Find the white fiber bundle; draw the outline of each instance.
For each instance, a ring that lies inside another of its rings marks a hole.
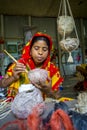
[[[87,113],[87,92],[82,92],[81,94],[80,92],[77,98],[77,99],[78,105],[77,103],[78,108],[78,112],[83,113]]]
[[[63,36],[65,32],[65,36],[66,34],[70,34],[73,30],[74,28],[74,24],[73,17],[69,16],[59,16],[58,21],[57,19],[57,24],[58,28],[57,26],[58,30],[58,33],[62,35]]]
[[[39,84],[39,82],[45,82],[48,76],[48,72],[46,70],[37,68],[38,69],[34,69],[30,71],[29,70],[28,77],[32,83],[36,83]]]
[[[27,118],[30,113],[31,113],[33,108],[37,105],[38,105],[43,102],[42,94],[41,94],[40,90],[34,87],[33,88],[33,89],[26,91],[24,89],[24,92],[21,92],[17,94],[13,101],[11,105],[11,109],[14,115],[19,118],[23,119]]]
[[[79,43],[79,40],[76,38],[72,38],[68,37],[68,38],[61,40],[59,43],[62,50],[70,52],[74,50],[78,47]]]

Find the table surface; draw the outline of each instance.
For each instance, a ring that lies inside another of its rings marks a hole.
[[[0,119],[0,128],[5,124],[8,122],[14,121],[14,120],[18,119],[12,112],[11,110],[8,115],[4,118]],[[47,108],[43,116],[44,117],[48,114],[49,110],[53,109],[54,107],[54,105],[55,101],[53,100],[52,102],[52,98],[51,100],[47,100],[46,103],[47,107],[45,108]],[[71,100],[73,101],[67,101],[65,102],[68,106],[70,109],[75,107],[75,104],[78,102],[75,100]]]

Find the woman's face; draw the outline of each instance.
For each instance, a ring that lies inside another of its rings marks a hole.
[[[41,63],[43,63],[46,59],[48,55],[49,51],[48,47],[45,41],[41,40],[37,40],[39,41],[36,41],[33,45],[31,49],[31,52],[30,53],[36,65],[40,65],[39,64],[41,65]]]

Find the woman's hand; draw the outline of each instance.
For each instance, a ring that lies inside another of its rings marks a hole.
[[[39,81],[39,84],[33,83],[32,84],[38,88],[44,93],[48,96],[46,97],[52,97],[50,98],[58,99],[60,97],[59,92],[54,92],[52,89],[52,79],[50,78],[48,78],[48,83]]]
[[[15,64],[15,66],[13,70],[13,75],[12,75],[16,81],[17,80],[18,80],[20,76],[20,73],[25,72],[26,68],[27,67],[23,65],[25,64],[18,62]]]
[[[48,83],[40,81],[38,82],[40,83],[33,83],[35,82],[31,83],[42,91],[45,92],[46,90],[46,92],[51,90],[52,83],[51,78],[48,78]]]
[[[0,79],[0,86],[4,87],[8,87],[10,84],[19,79],[20,75],[20,73],[25,72],[26,68],[26,66],[24,66],[24,64],[17,62],[16,64],[15,62],[15,67],[13,68],[13,72],[12,76],[8,76],[7,73],[2,79],[1,81]]]

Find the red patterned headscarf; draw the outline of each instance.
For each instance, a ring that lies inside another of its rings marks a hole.
[[[50,52],[52,48],[52,40],[50,36],[46,34],[40,33],[36,33],[32,38],[23,49],[23,53],[21,58],[22,59],[18,60],[26,65],[26,62],[28,67],[29,65],[30,69],[32,69],[36,68],[33,60],[32,59],[32,58],[30,54],[30,49],[32,42],[32,40],[36,37],[44,37],[48,39],[49,40],[50,48]],[[45,68],[50,60],[50,53],[49,53],[47,58],[42,66],[43,70]],[[27,62],[28,61],[30,62]]]

